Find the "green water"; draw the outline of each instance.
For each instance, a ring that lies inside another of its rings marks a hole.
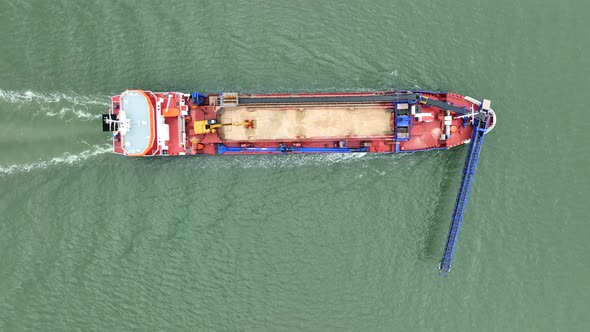
[[[0,331],[246,330],[251,331],[588,331],[590,297],[588,256],[590,230],[588,200],[590,194],[587,104],[583,100],[590,86],[590,36],[587,31],[588,2],[482,1],[167,1],[32,1],[2,0],[0,10]],[[496,129],[487,137],[450,276],[437,277],[437,266],[443,249],[466,148],[413,155],[339,155],[132,159],[109,154],[108,137],[100,131],[99,114],[107,108],[108,96],[130,88],[207,92],[362,91],[394,89],[439,89],[491,100],[499,119]]]

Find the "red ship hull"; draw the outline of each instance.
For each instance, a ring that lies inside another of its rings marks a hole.
[[[471,98],[452,93],[415,91],[344,93],[254,94],[236,94],[232,93],[207,95],[130,90],[111,98],[112,108],[103,117],[103,129],[113,131],[113,152],[130,156],[244,154],[324,153],[370,152],[375,153],[398,153],[451,148],[469,142],[473,129],[471,116],[480,109],[481,103]]]

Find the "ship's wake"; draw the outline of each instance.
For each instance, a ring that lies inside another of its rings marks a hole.
[[[362,167],[369,161],[374,161],[385,160],[388,164],[397,163],[398,159],[403,157],[403,155],[384,154],[377,154],[362,152],[357,153],[343,153],[309,154],[271,155],[234,155],[212,156],[192,156],[168,158],[158,158],[146,160],[145,164],[155,168],[176,167],[183,169],[249,169],[253,170],[258,169],[295,169],[331,167],[334,165],[357,167]]]
[[[0,103],[9,104],[13,104],[9,107],[0,107],[0,110],[8,109],[20,112],[29,112],[34,117],[40,116],[55,117],[68,121],[77,120],[87,121],[99,119],[101,114],[109,107],[109,96],[85,96],[76,94],[54,93],[42,93],[30,91],[13,91],[0,89]]]
[[[112,151],[112,146],[109,144],[103,144],[101,145],[92,145],[90,149],[81,152],[76,154],[65,153],[61,156],[53,158],[49,160],[45,160],[21,164],[15,164],[4,167],[0,167],[0,176],[20,173],[43,169],[59,165],[75,164],[92,158],[98,155],[104,154]]]
[[[0,89],[0,99],[13,103],[37,102],[38,103],[53,103],[66,102],[78,105],[92,105],[90,104],[105,106],[109,106],[108,100],[108,96],[84,96],[76,94],[54,93],[39,93],[31,91],[12,91]]]
[[[66,121],[70,121],[74,118],[85,120],[96,120],[100,118],[100,113],[90,112],[87,108],[85,109],[76,108],[64,107],[58,110],[52,110],[51,108],[43,107],[36,113],[37,115],[42,114],[51,117],[58,117],[62,119],[66,119]]]

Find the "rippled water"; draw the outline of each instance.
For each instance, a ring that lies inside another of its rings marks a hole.
[[[0,330],[269,330],[533,330],[586,331],[589,269],[584,258],[588,248],[588,167],[584,91],[590,87],[586,3],[481,2],[339,1],[126,2],[27,1],[0,1],[0,111],[2,122],[0,143]],[[337,154],[333,155],[133,159],[111,155],[107,135],[101,133],[99,116],[108,106],[108,96],[129,88],[209,92],[364,91],[395,89],[440,89],[492,100],[500,122],[486,142],[450,277],[436,275],[461,174],[465,149],[406,155]]]

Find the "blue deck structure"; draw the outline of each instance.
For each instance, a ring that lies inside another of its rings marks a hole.
[[[461,183],[457,196],[446,244],[441,262],[438,269],[443,273],[449,273],[458,238],[459,233],[464,215],[477,166],[485,134],[489,129],[489,118],[487,110],[480,110],[479,116],[473,119],[473,125],[474,129],[472,135],[469,145],[463,171]]]

